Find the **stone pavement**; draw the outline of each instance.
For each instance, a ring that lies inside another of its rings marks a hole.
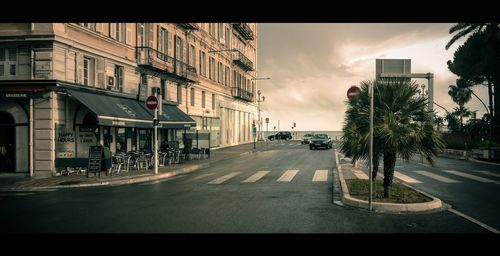
[[[241,156],[247,154],[266,148],[264,140],[256,143],[257,149],[253,150],[253,143],[244,144],[216,149],[212,149],[210,158],[195,160],[184,161],[183,163],[164,166],[159,166],[157,175],[154,174],[154,169],[142,170],[131,169],[127,172],[122,171],[118,174],[106,175],[105,172],[101,172],[100,176],[90,173],[88,179],[85,173],[73,173],[69,175],[54,176],[47,178],[33,178],[27,177],[25,173],[15,174],[11,173],[5,174],[0,174],[0,191],[18,191],[23,190],[25,191],[34,190],[81,187],[111,185],[119,185],[163,179],[183,173],[191,172],[200,169],[208,167],[217,162]]]

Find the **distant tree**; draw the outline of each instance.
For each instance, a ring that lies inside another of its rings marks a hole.
[[[500,113],[500,93],[493,94],[492,85],[495,91],[500,91],[500,23],[458,23],[449,29],[450,34],[456,33],[445,47],[447,49],[457,41],[458,39],[468,37],[462,48],[457,49],[454,61],[448,65],[451,71],[468,81],[475,81],[471,84],[478,84],[481,79],[488,82],[488,91],[490,104],[490,114],[495,125],[494,133],[497,138],[500,138],[500,118],[497,118],[497,114]],[[491,108],[491,102],[494,102],[494,106]]]
[[[447,122],[447,127],[453,132],[459,132],[460,130],[460,121],[458,116],[454,112],[450,112],[446,115],[445,119]]]
[[[460,131],[463,131],[463,117],[468,117],[472,114],[471,113],[465,106],[466,103],[470,100],[472,96],[471,91],[469,88],[460,87],[455,85],[451,85],[450,84],[448,93],[451,97],[453,101],[459,105],[459,107],[458,108],[454,108],[454,114],[459,117],[460,121]]]
[[[444,125],[444,120],[445,120],[444,118],[440,116],[434,115],[434,123],[436,126],[438,131],[440,131],[442,126]]]

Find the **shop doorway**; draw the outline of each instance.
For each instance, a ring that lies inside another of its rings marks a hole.
[[[15,123],[14,119],[10,113],[4,111],[0,111],[0,168],[0,172],[15,172],[16,168],[15,163],[16,163],[15,158],[16,149],[15,145]]]

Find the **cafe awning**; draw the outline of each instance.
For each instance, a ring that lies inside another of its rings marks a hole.
[[[196,126],[196,122],[190,117],[179,109],[177,106],[173,105],[163,104],[162,115],[159,115],[160,124],[159,127],[160,128],[178,129],[194,127]]]
[[[141,106],[137,100],[133,99],[100,94],[67,89],[69,95],[79,101],[93,112],[97,116],[98,124],[104,126],[117,126],[128,127],[151,128],[153,127],[153,115],[149,113],[145,106]]]

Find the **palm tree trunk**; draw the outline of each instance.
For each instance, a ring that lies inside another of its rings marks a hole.
[[[488,129],[488,141],[489,139],[488,148],[488,159],[491,159],[491,146],[492,138],[493,114],[493,101],[492,97],[493,95],[491,77],[490,75],[488,78],[488,90],[489,102],[489,106]]]
[[[376,177],[378,173],[379,161],[378,152],[374,152],[373,166],[372,177],[372,181],[375,181],[376,179]]]
[[[383,184],[384,190],[384,198],[389,198],[390,194],[389,188],[393,181],[394,171],[396,159],[396,153],[394,152],[384,152],[384,180]]]

